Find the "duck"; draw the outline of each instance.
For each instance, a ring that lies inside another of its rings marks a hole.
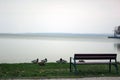
[[[47,58],[44,59],[40,61],[42,62],[38,62],[38,65],[43,66],[47,63]]]
[[[67,63],[67,61],[61,58],[55,62],[59,63]]]
[[[39,61],[38,57],[37,59],[30,61],[33,63],[38,63]]]

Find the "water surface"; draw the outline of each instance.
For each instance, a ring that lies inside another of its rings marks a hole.
[[[64,36],[59,36],[61,37],[55,36],[13,36],[7,35],[9,36],[0,36],[0,63],[24,63],[31,62],[31,60],[33,60],[37,58],[41,59],[39,60],[46,58],[48,59],[48,62],[54,62],[60,58],[67,59],[65,60],[69,61],[69,57],[74,55],[74,53],[117,53],[118,55],[117,60],[120,61],[120,39],[110,39],[106,37],[108,36],[79,36],[75,37],[69,36],[70,37]]]

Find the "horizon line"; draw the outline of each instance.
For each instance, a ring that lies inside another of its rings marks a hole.
[[[44,36],[80,36],[84,35],[95,36],[97,35],[102,36],[113,36],[115,34],[111,34],[97,33],[0,33],[0,35],[27,35],[25,36],[30,35],[36,36],[34,35],[39,36],[37,35]]]

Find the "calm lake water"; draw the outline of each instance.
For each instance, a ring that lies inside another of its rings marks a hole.
[[[117,60],[120,61],[120,39],[110,39],[106,37],[108,36],[89,36],[69,37],[61,36],[63,37],[43,36],[0,36],[0,63],[27,63],[32,61],[30,60],[33,60],[37,58],[39,58],[39,60],[46,58],[48,59],[48,62],[57,62],[55,61],[61,58],[65,59],[65,60],[69,61],[69,57],[73,56],[75,52],[76,53],[117,53]]]

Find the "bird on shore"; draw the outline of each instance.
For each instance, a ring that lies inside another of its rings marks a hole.
[[[47,58],[44,59],[40,61],[46,63],[47,62]]]
[[[61,58],[55,62],[59,63],[67,63],[67,61]]]
[[[39,61],[38,57],[37,59],[30,61],[33,63],[38,63]]]
[[[47,62],[47,58],[46,57],[45,59],[41,60],[42,61],[37,63],[41,66],[44,66]]]

